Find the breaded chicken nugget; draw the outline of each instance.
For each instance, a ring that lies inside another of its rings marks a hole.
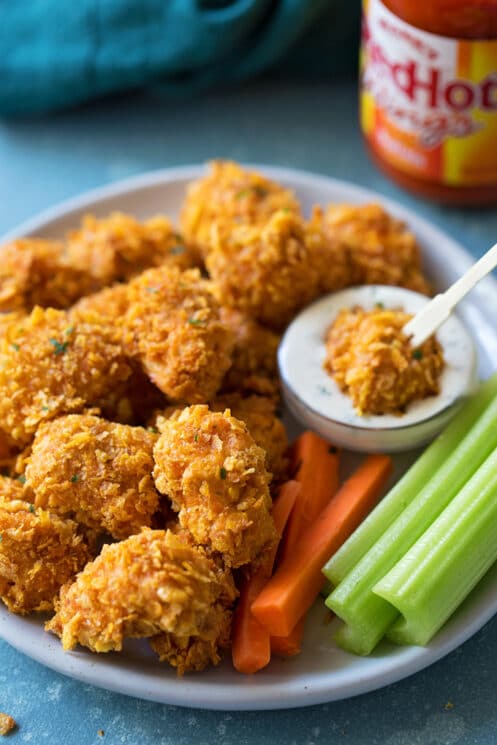
[[[329,257],[321,264],[322,291],[334,291],[345,286],[341,280],[337,285],[337,266],[345,267],[344,271],[351,271],[348,285],[365,284],[383,284],[401,286],[426,294],[430,294],[430,287],[422,272],[420,248],[413,233],[408,230],[403,222],[390,215],[384,208],[377,204],[364,205],[330,205],[323,211],[317,208],[311,221],[314,229],[320,227],[328,242]]]
[[[141,223],[131,216],[115,211],[101,220],[90,214],[84,217],[80,229],[68,234],[66,250],[71,265],[89,274],[103,287],[117,281],[123,282],[137,275],[147,268],[167,263],[185,269],[195,266],[194,254],[166,217],[157,216]]]
[[[270,511],[271,501],[268,487],[270,476],[265,467],[265,452],[256,445],[245,424],[232,416],[228,410],[223,413],[211,412],[205,404],[185,408],[164,422],[161,434],[154,448],[154,477],[157,488],[171,499],[173,508],[178,512],[180,524],[191,533],[195,542],[222,554],[227,566],[237,567],[250,562],[275,540],[276,534]]]
[[[155,385],[173,401],[184,401],[188,403],[205,402],[215,395],[231,362],[231,354],[234,342],[233,334],[221,320],[219,306],[211,292],[209,283],[202,279],[198,270],[194,269],[182,272],[175,267],[164,266],[144,272],[129,285],[129,307],[123,321],[125,335],[124,342],[127,349],[138,357],[146,373]]]
[[[228,308],[221,308],[221,320],[235,333],[235,343],[232,355],[232,364],[225,376],[221,389],[223,393],[232,391],[261,394],[279,399],[279,386],[277,366],[277,350],[280,338],[277,334],[236,310]]]
[[[217,661],[217,639],[223,642],[225,619],[230,619],[230,608],[237,594],[230,573],[219,568],[213,560],[169,531],[144,529],[142,532],[118,543],[104,546],[101,554],[80,573],[73,584],[69,584],[62,588],[55,615],[45,627],[60,636],[65,649],[71,649],[78,643],[96,652],[121,651],[124,638],[152,637],[162,633],[171,638],[170,646],[189,645],[202,642],[213,647],[211,661]],[[170,654],[167,660],[178,665],[180,673],[188,669],[188,655],[176,660]],[[159,650],[167,644],[167,640],[157,641]]]
[[[283,424],[276,414],[276,402],[270,398],[256,395],[244,396],[235,392],[216,397],[209,405],[211,411],[223,412],[228,408],[231,412],[232,416],[244,422],[255,443],[266,452],[266,468],[273,475],[273,480],[279,481],[287,477],[288,463],[287,452],[289,447],[287,434]]]
[[[304,220],[294,213],[281,210],[272,215],[264,224],[234,226],[228,229],[220,227],[214,231],[211,250],[206,258],[206,266],[212,280],[216,294],[222,304],[239,310],[265,325],[277,330],[284,328],[299,310],[316,297],[319,291],[319,273],[313,258],[323,240],[320,232],[307,230]]]
[[[15,240],[0,247],[0,312],[13,311],[29,312],[36,304],[44,307],[67,308],[80,297],[97,289],[95,281],[88,273],[72,265],[65,253],[64,243],[33,238]]]
[[[276,411],[276,402],[272,398],[256,395],[244,396],[236,392],[218,395],[209,405],[210,411],[223,412],[228,408],[234,417],[245,423],[249,432],[256,444],[266,452],[266,468],[276,481],[286,478],[288,466],[287,452],[288,448],[288,439],[284,425],[278,417]],[[165,410],[156,410],[150,420],[152,427],[161,433],[166,425],[166,420],[173,416],[178,416],[183,409],[178,407],[167,407]]]
[[[229,161],[215,161],[210,163],[210,171],[206,176],[191,183],[188,188],[181,215],[180,221],[185,237],[197,246],[201,254],[205,257],[212,247],[214,226],[221,224],[230,228],[241,223],[248,225],[264,222],[278,210],[285,210],[300,214],[300,207],[293,193],[257,172],[244,169],[236,163]]]
[[[102,325],[72,322],[65,311],[36,308],[21,323],[9,326],[6,336],[0,340],[0,431],[14,443],[20,446],[28,444],[41,422],[53,419],[62,414],[79,411],[88,405],[98,406],[100,401],[117,385],[130,377],[131,370],[111,328]]]
[[[152,516],[157,508],[159,497],[151,477],[153,466],[152,449],[158,436],[142,428],[112,423],[95,416],[74,414],[62,417],[42,425],[37,430],[25,471],[26,485],[35,495],[35,504],[63,516],[70,516],[85,526],[110,533],[117,540],[138,532],[142,526],[150,526]]]
[[[81,535],[77,533],[78,526],[72,520],[64,520],[43,510],[37,509],[31,504],[21,499],[22,487],[18,482],[3,478],[0,483],[0,558],[0,597],[12,613],[27,614],[36,611],[51,611],[55,598],[61,586],[72,579],[91,558],[90,552]]]

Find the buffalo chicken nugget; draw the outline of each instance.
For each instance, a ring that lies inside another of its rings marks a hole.
[[[25,471],[26,485],[35,495],[35,505],[63,516],[70,516],[87,527],[110,533],[116,539],[125,538],[151,523],[152,516],[158,507],[159,497],[151,477],[153,466],[152,449],[158,436],[142,428],[112,423],[95,416],[75,414],[61,417],[40,426],[35,437]]]
[[[44,510],[35,508],[33,504],[22,500],[18,483],[13,480],[10,489],[4,485],[9,479],[3,479],[0,489],[0,570],[0,596],[10,611],[19,614],[28,614],[34,611],[50,611],[61,586],[72,579],[91,558],[90,552],[74,521],[63,519]]]
[[[130,303],[124,319],[124,342],[130,353],[138,357],[146,373],[157,387],[172,400],[190,403],[205,402],[215,395],[231,362],[231,354],[234,342],[233,334],[221,320],[219,306],[211,292],[209,284],[196,269],[181,272],[177,268],[165,266],[147,271],[130,283],[129,290]]]
[[[322,277],[323,289],[330,292],[341,288],[343,284],[335,285],[336,265],[341,261],[349,264],[351,276],[348,284],[381,284],[401,286],[426,294],[430,294],[430,285],[422,274],[421,257],[421,250],[413,233],[408,230],[403,222],[390,215],[384,208],[377,204],[353,205],[329,205],[323,212],[318,208],[314,216],[314,225],[321,223],[322,230],[329,243],[330,254],[328,264],[328,273],[323,263]]]
[[[232,363],[224,378],[221,390],[226,391],[253,393],[279,398],[279,386],[277,366],[277,350],[280,339],[279,335],[236,310],[228,308],[221,308],[221,319],[233,332],[235,336],[235,343],[232,355]]]
[[[95,281],[87,272],[72,266],[65,252],[64,244],[56,241],[49,241],[35,238],[17,240],[0,247],[0,312],[13,311],[29,312],[36,304],[44,307],[67,308],[80,297],[97,289]]]
[[[157,489],[171,498],[173,509],[177,510],[180,524],[191,533],[195,542],[221,554],[227,566],[237,567],[249,563],[274,542],[276,534],[270,511],[271,501],[268,487],[270,476],[265,467],[266,454],[254,441],[245,424],[232,416],[228,410],[223,413],[210,411],[207,405],[196,405],[178,412],[163,423],[162,432],[154,448],[154,477]]]
[[[88,405],[98,406],[100,401],[118,384],[128,379],[132,371],[127,362],[114,330],[108,326],[72,321],[65,311],[36,308],[19,324],[10,325],[5,337],[0,340],[0,431],[19,447],[28,444],[41,423],[67,413],[80,411]]]
[[[222,304],[236,309],[273,329],[280,330],[288,324],[299,310],[316,297],[319,291],[319,273],[313,258],[322,241],[322,236],[315,231],[309,231],[301,217],[293,213],[280,210],[272,215],[266,222],[253,225],[236,225],[228,229],[220,227],[214,231],[212,247],[206,259],[206,266],[212,280],[216,295]]]
[[[124,638],[157,637],[160,633],[166,636],[166,640],[156,640],[157,650],[174,663],[173,656],[165,651],[165,646],[185,647],[201,641],[213,646],[220,637],[219,626],[225,623],[224,618],[230,618],[230,608],[237,594],[230,572],[220,569],[216,563],[202,552],[169,531],[144,529],[142,532],[118,543],[104,546],[100,555],[85,567],[73,583],[62,588],[55,615],[45,627],[60,636],[65,649],[72,649],[78,643],[96,652],[121,651]],[[188,655],[176,661],[181,673],[187,669]],[[216,662],[214,649],[210,659]],[[224,642],[224,629],[220,639]],[[204,654],[205,664],[209,661]]]
[[[114,282],[124,282],[137,275],[146,269],[166,263],[185,269],[195,265],[194,255],[168,219],[162,216],[156,216],[141,223],[131,216],[116,212],[100,220],[92,215],[85,216],[79,229],[68,234],[66,249],[71,264],[92,276],[102,288]]]
[[[255,171],[250,171],[231,161],[215,161],[210,164],[210,172],[205,176],[191,183],[188,188],[180,219],[182,229],[187,239],[197,246],[200,252],[205,258],[213,246],[213,226],[221,224],[230,228],[241,223],[248,225],[265,222],[278,210],[286,210],[300,215],[300,207],[293,193],[270,179]]]

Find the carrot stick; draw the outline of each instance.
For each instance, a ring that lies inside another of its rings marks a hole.
[[[269,664],[271,651],[269,633],[254,617],[251,612],[252,603],[267,583],[272,572],[277,549],[277,543],[264,557],[262,562],[253,573],[243,579],[240,589],[240,596],[234,616],[232,634],[232,657],[234,668],[243,673],[253,673]],[[273,505],[272,514],[277,532],[281,536],[301,487],[296,481],[288,481],[282,485]]]
[[[312,431],[305,431],[296,441],[292,449],[292,464],[295,470],[295,478],[302,486],[302,491],[291,514],[280,549],[280,560],[283,561],[288,557],[301,534],[316,518],[336,492],[339,484],[339,458],[337,449],[332,445]]]
[[[296,543],[302,533],[317,517],[337,491],[339,482],[339,457],[337,449],[312,431],[306,431],[296,441],[292,449],[292,463],[295,473],[295,479],[302,484],[302,490],[298,496],[285,531],[280,550],[280,562],[284,561],[293,551]],[[271,636],[271,652],[282,657],[294,656],[300,652],[305,622],[302,617],[288,636]]]
[[[287,636],[311,606],[323,583],[322,566],[355,529],[375,505],[392,470],[392,459],[383,455],[372,455],[367,457],[351,477],[347,480],[314,522],[302,535],[296,544],[292,553],[279,567],[276,572],[251,606],[253,616],[275,636]]]
[[[297,623],[288,636],[277,636],[271,635],[270,639],[271,653],[281,657],[290,657],[295,656],[300,653],[305,623],[305,615]]]

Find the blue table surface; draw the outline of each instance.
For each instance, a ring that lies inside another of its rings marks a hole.
[[[440,207],[406,195],[376,171],[364,153],[357,122],[356,81],[315,83],[280,81],[253,82],[241,88],[224,90],[193,101],[172,104],[140,97],[112,100],[50,118],[0,122],[0,235],[46,207],[88,189],[131,175],[159,168],[201,162],[216,157],[306,169],[368,186],[413,208],[457,239],[477,257],[497,239],[497,208],[475,211]],[[215,712],[160,705],[126,697],[80,683],[50,671],[0,641],[0,709],[15,717],[20,726],[7,740],[13,743],[136,745],[184,745],[191,743],[253,745],[257,744],[318,745],[332,742],[347,745],[452,745],[463,743],[486,745],[497,742],[497,617],[462,647],[429,668],[397,684],[353,699],[307,708],[269,712]]]

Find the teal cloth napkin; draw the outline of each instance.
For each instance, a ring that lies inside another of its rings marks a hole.
[[[295,74],[330,75],[355,65],[360,0],[78,0],[0,0],[0,114],[40,113],[72,105],[115,92],[144,87],[156,89],[171,97],[189,95],[223,82],[236,82],[270,69]]]

